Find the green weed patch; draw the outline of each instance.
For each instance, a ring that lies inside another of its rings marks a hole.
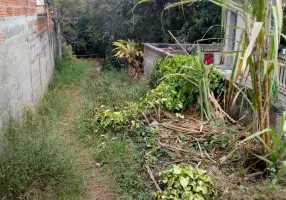
[[[56,69],[54,79],[49,90],[43,99],[41,104],[37,111],[33,111],[27,108],[24,116],[19,120],[10,119],[8,125],[3,131],[3,136],[2,140],[3,148],[0,153],[0,189],[1,199],[70,199],[80,197],[84,182],[83,173],[77,165],[75,151],[72,147],[66,145],[59,136],[57,121],[65,114],[67,106],[69,105],[71,97],[69,88],[77,84],[81,84],[90,66],[89,62],[84,62],[76,60],[62,60]]]
[[[135,81],[124,71],[113,70],[109,71],[104,71],[96,75],[94,79],[90,79],[86,84],[85,94],[82,101],[82,110],[76,122],[77,126],[77,133],[80,139],[85,142],[87,146],[93,149],[95,160],[101,164],[108,174],[109,179],[107,182],[118,199],[147,199],[151,199],[150,185],[145,176],[144,169],[144,152],[135,139],[139,135],[144,133],[137,133],[141,124],[133,124],[137,121],[139,109],[137,103],[140,101],[141,97],[145,95],[148,88],[144,82]]]

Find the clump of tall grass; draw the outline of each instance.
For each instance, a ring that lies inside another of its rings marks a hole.
[[[86,75],[87,75],[88,71],[87,69],[91,67],[91,62],[89,62],[82,60],[70,59],[72,60],[66,59],[61,59],[57,64],[57,66],[55,72],[55,78],[51,87],[55,87],[68,86],[75,84],[79,84],[83,82]]]
[[[66,151],[67,149],[55,133],[52,125],[42,120],[39,120],[37,115],[36,115],[28,111],[22,122],[16,121],[11,119],[7,129],[4,133],[3,143],[3,147],[0,154],[0,195],[5,199],[28,199],[32,197],[39,196],[43,198],[54,198],[71,193],[79,193],[81,188],[83,179],[80,170],[75,164],[75,159],[73,150]]]
[[[118,198],[119,199],[151,199],[150,184],[147,180],[146,174],[144,172],[145,168],[143,168],[143,151],[132,140],[123,137],[121,138],[111,138],[107,135],[103,136],[99,138],[95,145],[94,156],[96,161],[101,163],[107,171],[110,177],[110,185],[111,189]]]
[[[0,199],[56,199],[60,198],[69,199],[79,196],[84,185],[84,181],[83,174],[76,163],[76,157],[75,150],[69,145],[63,142],[57,131],[58,127],[57,121],[62,117],[71,98],[69,87],[75,84],[80,84],[84,77],[90,64],[88,63],[75,60],[62,60],[55,72],[54,80],[37,111],[32,111],[31,109],[27,109],[23,117],[19,120],[10,119],[2,133],[0,144]]]

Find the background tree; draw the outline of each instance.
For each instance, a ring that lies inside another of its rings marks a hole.
[[[208,2],[199,2],[190,7],[186,6],[182,10],[181,8],[170,10],[168,14],[164,15],[162,22],[161,15],[163,10],[166,5],[176,2],[175,0],[155,0],[149,3],[140,5],[132,12],[134,5],[139,1],[135,0],[86,0],[86,9],[77,23],[75,24],[78,37],[76,43],[72,43],[76,53],[80,55],[98,54],[99,57],[104,57],[112,52],[112,42],[119,39],[133,39],[140,42],[173,42],[171,37],[165,32],[170,29],[174,35],[179,38],[180,42],[187,42],[191,43],[201,38],[210,26],[220,23],[220,8]],[[219,31],[215,30],[206,35],[208,37],[214,37],[218,35]],[[202,13],[202,8],[206,9]]]
[[[82,13],[84,13],[85,9],[85,1],[83,0],[45,0],[45,3],[48,4],[49,8],[53,13],[52,19],[55,27],[56,39],[56,55],[59,60],[62,56],[62,36],[64,39],[65,42],[66,40],[69,44],[73,44],[77,43],[78,37],[78,29],[77,27],[78,21],[81,17]]]

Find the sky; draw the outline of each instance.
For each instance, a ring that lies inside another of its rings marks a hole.
[[[37,5],[44,5],[44,0],[37,0]]]

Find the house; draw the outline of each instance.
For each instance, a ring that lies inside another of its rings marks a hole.
[[[225,23],[225,38],[224,43],[223,52],[228,52],[235,51],[239,49],[240,42],[243,31],[244,30],[240,29],[245,27],[245,22],[242,14],[238,13],[228,10],[226,13],[224,21]],[[273,112],[277,113],[281,113],[286,110],[286,78],[285,63],[286,59],[285,55],[279,55],[279,60],[280,62],[278,71],[279,73],[279,80],[277,80],[278,84],[278,101],[271,109],[272,114],[271,115],[271,119],[275,118]],[[231,54],[224,54],[224,64],[227,65],[232,66],[235,58],[235,53]],[[251,88],[251,79],[248,73],[245,73],[244,80],[244,86]],[[235,0],[238,4],[241,1]],[[283,0],[283,3],[286,3],[286,0]],[[277,122],[281,122],[278,119]],[[272,122],[273,125],[276,122]]]

